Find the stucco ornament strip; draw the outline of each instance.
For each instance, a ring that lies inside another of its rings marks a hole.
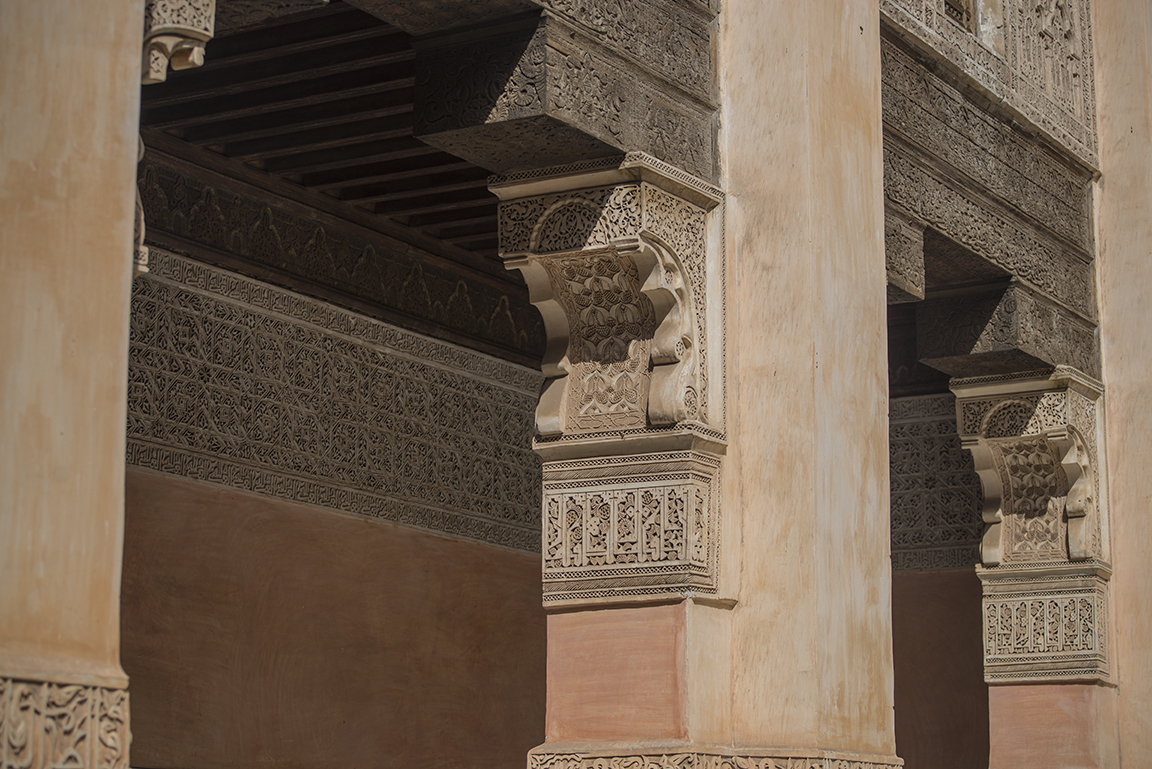
[[[500,249],[506,265],[524,273],[532,303],[541,311],[549,339],[542,370],[548,379],[536,413],[536,451],[546,460],[544,509],[545,603],[648,597],[692,591],[716,593],[720,519],[716,483],[723,446],[723,256],[712,231],[721,194],[702,181],[646,155],[635,153],[617,158],[494,178],[489,186],[500,196]]]
[[[893,570],[939,570],[972,567],[979,559],[979,547],[983,526],[980,515],[981,492],[970,454],[962,448],[955,421],[955,398],[950,394],[892,399],[889,409],[889,439],[891,483],[891,536]]]
[[[947,10],[947,0],[880,0],[882,15],[903,37],[924,52],[946,61],[951,69],[957,69],[1009,109],[1026,119],[1082,162],[1093,168],[1098,164],[1095,107],[1092,32],[1089,0],[977,0],[971,24],[959,23]]]
[[[981,549],[983,566],[978,568],[984,591],[985,675],[989,682],[1035,680],[1107,680],[1109,673],[1107,634],[1109,560],[1102,425],[1102,385],[1072,368],[1057,367],[1054,371],[1020,375],[952,380],[962,444],[972,454],[983,492],[983,518],[986,526]]]
[[[546,744],[529,753],[528,769],[884,769],[903,766],[903,760],[895,756],[875,756],[823,751],[795,751],[747,752],[722,749],[669,749],[665,751],[654,749],[634,752],[584,751],[577,750],[562,752]]]
[[[10,769],[127,769],[130,736],[129,725],[129,697],[128,690],[23,680],[0,677],[0,767]]]
[[[145,6],[142,72],[142,83],[147,84],[158,83],[166,80],[169,67],[179,70],[201,66],[204,61],[204,44],[213,37],[216,0],[146,0]]]
[[[539,552],[540,470],[530,446],[532,410],[541,380],[540,373],[413,333],[232,273],[155,249],[150,273],[135,282],[131,319],[127,451],[131,465],[532,552]]]

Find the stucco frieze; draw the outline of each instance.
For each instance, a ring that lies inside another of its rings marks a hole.
[[[919,152],[890,131],[885,131],[884,188],[887,200],[925,223],[951,240],[1011,274],[1026,280],[1045,294],[1087,319],[1095,319],[1096,314],[1090,255],[1050,236],[1006,207],[983,195],[934,165]]]
[[[128,464],[363,516],[373,517],[531,552],[539,552],[540,466],[530,447],[532,413],[541,379],[538,372],[417,334],[233,273],[153,248],[152,270],[134,285],[129,355]]]
[[[889,131],[898,132],[908,143],[917,145],[940,162],[945,163],[991,194],[1086,252],[1093,251],[1090,221],[1090,170],[1064,162],[1017,127],[990,114],[890,41],[882,40],[882,90],[884,122]]]
[[[881,17],[894,33],[939,62],[961,80],[983,92],[988,101],[997,103],[1032,125],[1077,160],[1094,169],[1098,164],[1091,17],[1088,0],[1006,0],[977,2],[975,23],[966,29],[945,11],[945,0],[880,0]]]
[[[24,769],[54,769],[59,766],[80,769],[127,769],[131,736],[129,728],[129,695],[127,689],[24,680],[0,677],[0,766]]]

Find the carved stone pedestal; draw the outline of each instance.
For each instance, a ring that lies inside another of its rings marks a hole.
[[[991,768],[1040,765],[1026,758],[1047,753],[1020,736],[1056,731],[1071,752],[1099,756],[1109,728],[1113,698],[1109,643],[1109,561],[1101,428],[1102,386],[1074,369],[1059,367],[1052,372],[954,380],[951,386],[957,397],[957,420],[964,447],[972,453],[984,491],[982,561],[977,571],[983,586],[984,671],[990,688]]]
[[[692,652],[735,601],[726,599],[720,564],[722,521],[720,477],[725,445],[723,429],[723,253],[714,237],[720,193],[710,185],[640,152],[494,179],[490,187],[500,196],[500,250],[507,266],[522,271],[550,338],[542,369],[548,379],[537,410],[535,450],[544,458],[543,539],[544,604],[560,612],[549,616],[548,741],[530,759],[541,766],[582,765],[580,756],[556,756],[552,745],[624,743],[700,738],[692,714],[725,657],[694,659]]]

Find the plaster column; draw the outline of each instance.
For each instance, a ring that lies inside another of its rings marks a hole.
[[[5,0],[0,6],[0,322],[0,765],[39,768],[53,766],[126,767],[129,744],[127,681],[119,663],[119,598],[123,521],[127,357],[143,4],[116,0]]]
[[[1102,384],[1067,366],[1058,366],[1049,374],[1029,372],[952,380],[961,444],[972,453],[984,493],[982,563],[976,570],[983,587],[984,678],[989,685],[990,769],[1038,769],[1055,766],[1091,769],[1116,766],[1115,699],[1110,618],[1110,557],[1103,419]]]
[[[1109,487],[1112,516],[1114,641],[1118,710],[1119,752],[1125,769],[1152,767],[1152,590],[1152,474],[1148,470],[1152,455],[1148,437],[1152,432],[1152,339],[1149,335],[1149,293],[1152,288],[1152,73],[1152,7],[1144,0],[1099,0],[1093,4],[1101,175],[1096,190],[1096,210],[1103,374],[1107,389]]]
[[[721,159],[728,204],[727,240],[731,272],[729,343],[732,418],[724,502],[742,523],[739,601],[734,609],[732,739],[736,746],[786,745],[794,755],[851,756],[867,765],[897,765],[894,753],[886,338],[886,289],[878,5],[871,0],[726,0],[721,33],[722,103]]]

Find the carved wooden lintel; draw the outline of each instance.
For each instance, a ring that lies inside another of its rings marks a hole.
[[[1050,372],[952,380],[951,387],[957,398],[957,423],[963,447],[971,452],[983,490],[984,531],[979,575],[983,584],[985,675],[989,682],[1056,680],[1108,680],[1107,615],[1108,562],[1106,496],[1103,492],[1102,385],[1074,369],[1058,367]]]
[[[641,600],[661,595],[716,592],[720,521],[716,483],[723,449],[723,256],[715,230],[720,193],[708,184],[640,152],[624,156],[496,178],[489,185],[500,198],[500,248],[507,267],[522,271],[549,338],[542,369],[548,379],[536,413],[536,450],[544,459],[545,604],[608,600]]]

